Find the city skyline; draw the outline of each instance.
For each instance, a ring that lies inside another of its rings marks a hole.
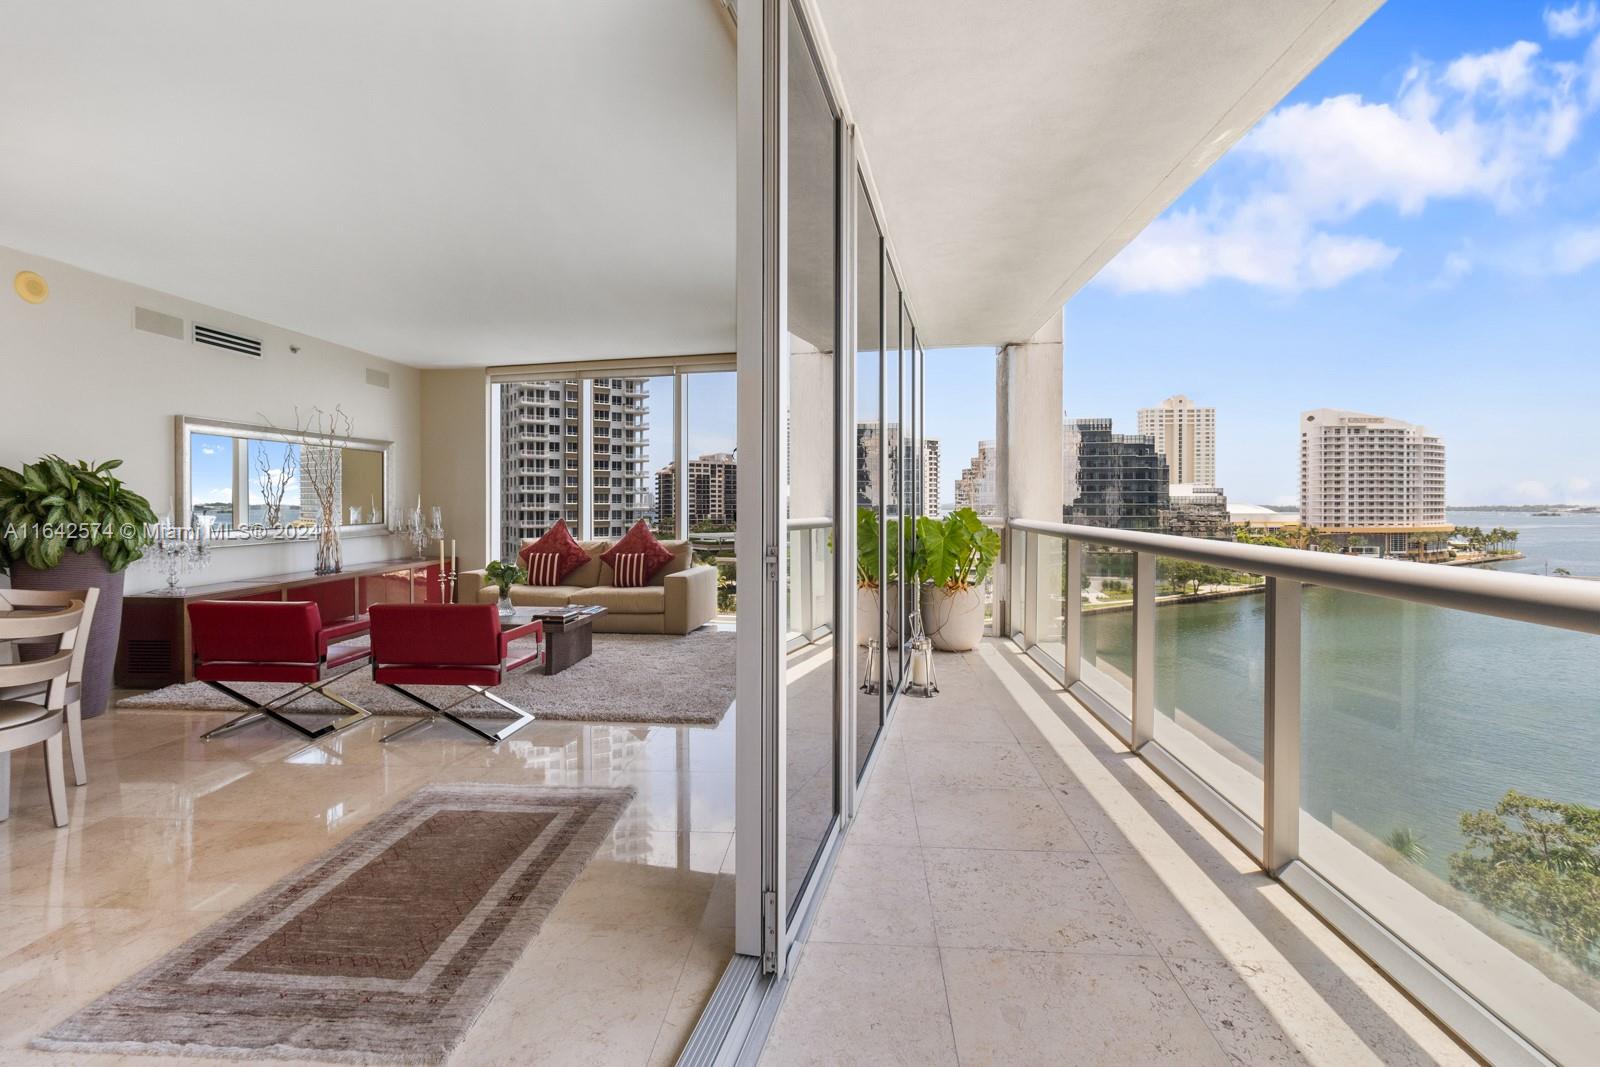
[[[1065,407],[1132,425],[1136,411],[1177,392],[1218,410],[1218,476],[1235,502],[1292,506],[1298,495],[1298,414],[1321,407],[1377,412],[1427,426],[1452,446],[1447,503],[1462,505],[1600,503],[1600,425],[1587,409],[1600,384],[1594,308],[1600,305],[1600,27],[1584,5],[1507,5],[1470,0],[1441,11],[1418,5],[1386,4],[1065,307]],[[953,455],[940,498],[952,499],[954,474],[994,432],[990,348],[929,350],[928,425]],[[1503,432],[1507,425],[1564,427],[1560,453]]]

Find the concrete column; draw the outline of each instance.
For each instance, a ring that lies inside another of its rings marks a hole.
[[[1059,311],[1028,340],[1003,346],[997,355],[996,422],[998,449],[997,495],[1002,514],[1007,517],[1059,522],[1063,519],[1063,473],[1062,450],[1063,408],[1063,319]]]

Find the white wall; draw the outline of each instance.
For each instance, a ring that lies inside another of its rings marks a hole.
[[[119,475],[162,515],[175,507],[175,416],[186,415],[225,421],[292,425],[296,408],[341,406],[352,418],[354,435],[393,441],[391,486],[396,502],[415,501],[421,485],[421,371],[388,360],[1,246],[0,250],[0,465],[16,468],[52,451],[72,460],[124,459]],[[189,579],[194,584],[311,569],[315,546],[304,543],[219,548],[205,574]],[[266,343],[260,360],[132,329],[135,304],[262,339]],[[347,564],[393,558],[408,553],[400,541],[380,537],[346,539],[343,556]],[[37,306],[23,302],[11,289],[11,279],[23,269],[37,271],[51,285],[49,300]],[[136,563],[128,572],[128,591],[148,588],[162,581],[148,564]],[[388,389],[366,383],[369,367],[389,374]],[[462,476],[476,478],[482,459]]]

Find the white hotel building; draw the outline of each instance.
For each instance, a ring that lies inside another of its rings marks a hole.
[[[1175,395],[1165,399],[1156,407],[1139,409],[1137,413],[1137,433],[1154,437],[1157,454],[1167,458],[1170,485],[1217,486],[1216,467],[1216,410],[1212,407],[1199,407],[1185,395]]]
[[[1410,553],[1415,542],[1440,543],[1452,528],[1445,516],[1445,445],[1424,427],[1394,419],[1335,409],[1317,409],[1300,414],[1302,520],[1307,526],[1335,536],[1362,537],[1366,546],[1384,556]]]

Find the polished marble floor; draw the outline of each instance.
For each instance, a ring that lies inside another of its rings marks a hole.
[[[902,700],[762,1058],[763,1067],[859,1064],[1182,1064],[1469,1064],[1476,1061],[1273,880],[1081,709],[1057,715],[1066,702],[1045,676],[1007,643],[990,641],[972,655],[939,657],[940,696]]]
[[[309,745],[270,725],[254,726],[208,743],[199,738],[225,716],[124,709],[84,723],[90,784],[69,790],[70,827],[52,827],[38,753],[14,753],[11,817],[0,829],[0,1064],[168,1063],[161,1057],[80,1056],[27,1051],[28,1040],[358,828],[421,785],[437,782],[633,785],[638,797],[501,985],[452,1058],[450,1065],[662,1064],[674,1061],[732,951],[733,715],[713,729],[536,723],[493,749],[444,724],[382,746],[377,739],[395,720],[369,720],[326,742]]]

